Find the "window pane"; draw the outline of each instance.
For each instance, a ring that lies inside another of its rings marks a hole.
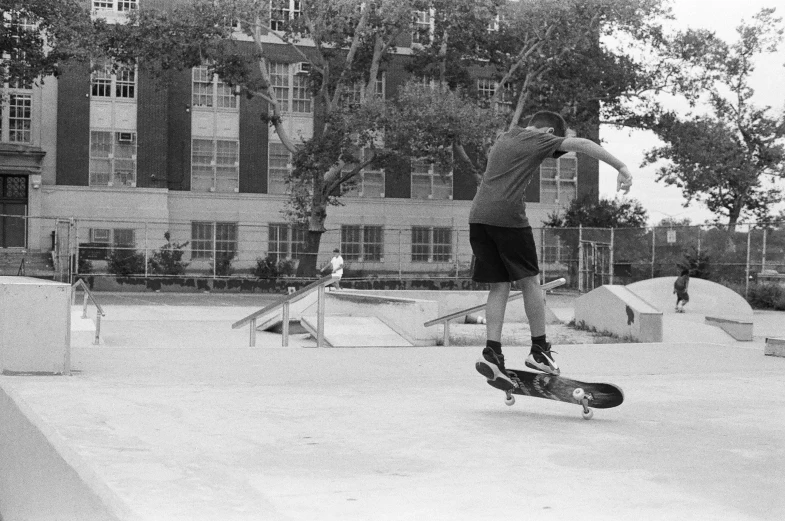
[[[289,228],[287,224],[270,224],[268,230],[268,255],[271,255],[275,257],[277,261],[283,260],[289,257],[289,244],[288,235]]]
[[[427,227],[412,227],[412,262],[428,262],[430,249],[430,229]]]
[[[363,251],[362,255],[364,261],[368,261],[381,262],[383,255],[383,227],[379,226],[365,226],[363,229]]]
[[[192,259],[207,259],[212,258],[213,232],[213,223],[209,222],[193,222],[192,226],[191,243]]]
[[[215,231],[216,235],[215,246],[216,244],[216,255],[225,257],[237,253],[237,242],[238,232],[236,223],[216,223]]]
[[[341,226],[341,251],[342,257],[346,260],[360,260],[361,256],[361,235],[360,226]]]
[[[433,199],[448,200],[452,198],[453,189],[452,176],[450,175],[442,177],[437,174],[434,174],[432,184]]]
[[[95,63],[91,76],[91,94],[95,97],[111,97],[111,86],[112,82],[111,75],[111,66],[109,62],[105,60]]]
[[[308,81],[308,75],[304,74],[296,74],[293,76],[292,111],[296,113],[311,113],[311,99]]]
[[[122,66],[117,69],[116,74],[115,97],[120,98],[131,99],[135,98],[135,86],[136,82],[135,75],[135,67]]]
[[[124,248],[135,248],[135,229],[114,229],[114,243],[115,247]]]
[[[31,95],[25,94],[9,94],[9,123],[9,141],[27,143],[31,142],[31,124],[32,120],[31,111],[32,99]]]
[[[289,66],[285,63],[270,63],[270,77],[274,95],[279,104],[281,111],[285,112],[289,112]]]
[[[237,108],[237,96],[236,96],[233,88],[219,80],[217,80],[216,94],[217,96],[217,107],[222,108]]]
[[[192,105],[195,107],[213,107],[213,79],[206,66],[200,66],[192,69]]]
[[[555,204],[557,197],[557,182],[554,180],[548,180],[544,179],[541,181],[540,192],[540,203],[547,204]]]
[[[452,255],[452,232],[451,228],[433,228],[433,261],[438,262],[447,262],[451,261]]]
[[[287,189],[286,182],[289,172],[289,166],[291,159],[290,153],[282,143],[269,143],[268,154],[268,193],[273,194],[285,194]]]

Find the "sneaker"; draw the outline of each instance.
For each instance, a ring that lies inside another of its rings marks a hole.
[[[560,371],[552,356],[554,352],[551,349],[550,343],[546,343],[548,345],[544,348],[536,344],[532,346],[531,351],[525,362],[527,367],[555,375],[559,375]]]
[[[482,355],[477,361],[475,365],[477,371],[485,377],[493,386],[504,390],[513,389],[515,385],[506,373],[504,362],[504,356],[500,354],[496,354],[491,348],[487,347],[482,350]]]

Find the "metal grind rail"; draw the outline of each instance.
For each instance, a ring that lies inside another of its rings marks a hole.
[[[449,346],[449,322],[457,318],[465,316],[469,314],[484,310],[488,304],[484,304],[454,312],[449,314],[424,323],[425,328],[442,323],[444,324],[443,343],[444,346]],[[566,284],[566,278],[560,278],[541,285],[540,289],[544,291],[558,287]],[[523,298],[522,292],[517,291],[508,298],[508,302]]]
[[[330,275],[322,278],[296,291],[232,324],[232,329],[238,329],[250,323],[249,347],[254,347],[256,343],[256,330],[258,318],[283,307],[282,326],[282,346],[287,348],[289,337],[289,325],[290,305],[316,291],[317,295],[317,347],[324,347],[324,341],[325,286],[332,284],[338,279]]]
[[[102,308],[92,293],[82,279],[78,279],[72,286],[72,304],[75,303],[76,291],[80,286],[83,291],[82,318],[88,318],[87,311],[88,297],[96,307],[97,311],[96,316],[96,327],[94,345],[100,345],[101,318],[106,315],[105,314]]]

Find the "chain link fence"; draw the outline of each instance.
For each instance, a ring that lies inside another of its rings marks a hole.
[[[328,230],[321,235],[319,253],[305,254],[306,231],[286,224],[247,224],[232,222],[197,222],[70,219],[0,215],[5,229],[25,227],[24,242],[0,249],[3,275],[18,275],[27,267],[51,273],[55,279],[71,281],[79,275],[226,277],[274,278],[295,275],[297,266],[311,254],[317,268],[327,264],[334,248],[339,248],[345,261],[344,279],[364,279],[471,278],[472,257],[468,227],[434,226],[397,227],[370,225],[345,225]],[[595,228],[534,228],[543,281],[566,277],[567,287],[584,293],[604,284],[625,284],[654,277],[676,276],[683,267],[691,268],[692,276],[711,280],[745,292],[751,283],[762,282],[785,283],[785,227],[760,228],[741,224],[731,231],[721,226],[697,226],[601,229]]]

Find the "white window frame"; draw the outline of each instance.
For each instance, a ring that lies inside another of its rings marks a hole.
[[[564,205],[569,204],[572,199],[566,199],[567,195],[571,191],[574,199],[577,195],[578,166],[577,155],[574,153],[569,153],[555,159],[553,158],[546,159],[540,166],[540,203],[545,204],[555,204]],[[547,192],[545,189],[546,184],[555,188],[555,200],[546,200],[546,195],[553,192]],[[554,167],[550,167],[551,162],[555,162],[555,178],[546,177],[546,172]],[[569,168],[574,174],[571,179],[565,174]],[[567,161],[572,163],[574,167],[567,167]],[[570,191],[566,190],[567,185],[573,186]],[[565,200],[562,199],[562,192],[564,193]],[[564,178],[561,177],[563,172],[565,173]]]
[[[413,11],[412,17],[412,22],[413,30],[411,34],[411,38],[412,46],[422,46],[429,43],[432,39],[435,27],[435,10],[431,8],[427,11]],[[421,40],[422,36],[419,30],[427,27],[428,35],[426,42]]]
[[[94,13],[110,12],[114,13],[115,12],[123,13],[138,9],[138,0],[93,0],[91,4]]]
[[[271,62],[268,67],[273,92],[282,113],[296,115],[313,115],[313,101],[308,83],[308,74],[300,68],[298,63]]]
[[[450,172],[444,176],[439,175],[436,171],[433,163],[428,164],[428,171],[416,171],[417,168],[424,165],[423,160],[411,160],[411,198],[421,200],[425,199],[434,200],[453,200],[454,183],[453,172]],[[415,186],[420,186],[415,183],[415,178],[428,178],[428,183],[429,187],[428,194],[424,197],[415,194]],[[447,184],[443,181],[443,177],[449,180],[449,187],[441,189],[434,189],[442,187]],[[439,196],[445,189],[448,193],[446,197]],[[435,185],[439,183],[441,187]]]
[[[126,65],[120,65],[117,71],[112,72],[112,63],[108,60],[103,60],[99,63],[94,63],[92,68],[91,77],[90,95],[91,99],[100,100],[111,100],[123,102],[136,102],[138,91],[138,69],[135,64],[132,68]],[[108,95],[97,93],[102,90],[108,90]],[[127,95],[120,95],[124,90]],[[133,76],[130,81],[127,76]]]
[[[384,169],[377,169],[363,168],[354,179],[355,185],[349,190],[344,191],[343,195],[348,197],[371,198],[384,198],[386,185],[386,173]],[[368,156],[371,152],[371,148],[364,148],[361,155],[361,161],[365,161]],[[348,172],[356,166],[352,164],[348,164],[343,169],[344,173]],[[374,182],[367,179],[372,176],[380,181]],[[378,190],[373,188],[378,186]]]
[[[491,78],[477,78],[477,88],[478,98],[489,107],[490,103],[499,87],[499,83]],[[496,102],[494,109],[500,113],[507,114],[512,111],[513,86],[509,82],[505,84],[502,99]]]
[[[299,17],[302,12],[301,0],[272,0],[270,3],[270,22],[269,26],[272,31],[283,31],[288,22]],[[276,13],[281,13],[282,17],[278,18],[274,17]],[[281,5],[280,9],[276,4]]]
[[[340,230],[341,250],[343,258],[348,261],[365,262],[384,262],[384,239],[385,235],[384,226],[380,225],[342,225]],[[368,239],[369,232],[376,232],[380,232],[379,242],[370,242]],[[368,252],[371,245],[378,246],[379,251],[378,255]],[[349,241],[346,236],[350,234],[356,235],[357,241],[353,240]]]
[[[215,260],[215,254],[232,253],[234,257],[237,254],[239,241],[239,226],[237,222],[201,221],[191,221],[191,260]],[[219,238],[219,228],[223,230],[233,231],[233,238]],[[201,230],[209,230],[209,236],[203,237],[195,237],[195,232],[198,227],[202,227]],[[209,249],[201,247],[209,242]]]
[[[305,251],[305,241],[307,233],[307,228],[293,226],[291,223],[268,223],[268,255],[275,256],[277,261],[286,260],[295,258],[301,253]]]
[[[454,249],[453,245],[454,237],[454,228],[447,226],[412,226],[411,231],[411,263],[449,263],[453,262],[454,254]],[[439,233],[446,232],[449,234],[449,242],[436,244],[434,240],[435,232]],[[415,242],[415,233],[423,233],[427,234],[427,242]],[[444,259],[445,253],[434,253],[438,246],[448,246],[449,252]],[[424,254],[421,252],[415,252],[415,247],[427,247],[427,259],[420,258]]]
[[[89,186],[126,187],[136,187],[137,181],[137,133],[133,131],[119,131],[111,129],[98,129],[90,128],[90,153]],[[97,134],[110,135],[110,148],[107,155],[97,154],[95,149]],[[108,163],[108,172],[99,172],[95,167],[100,163]],[[99,175],[108,176],[105,182],[98,179]],[[122,171],[125,179],[118,178]],[[131,170],[119,166],[131,166]]]
[[[201,111],[220,111],[239,112],[239,95],[236,90],[222,81],[217,74],[210,75],[208,66],[203,66],[205,65],[192,68],[191,84],[191,109]]]
[[[199,184],[195,179],[210,178],[211,182],[206,191],[213,192],[235,193],[239,192],[239,139],[228,139],[197,137],[192,137],[191,166],[191,191],[205,191],[203,190],[194,190],[194,186]],[[196,162],[197,148],[197,142],[211,143],[210,162]],[[234,153],[229,156],[225,154],[227,147],[234,148]],[[221,148],[225,152],[222,156]]]
[[[268,187],[267,194],[274,194],[283,195],[289,193],[289,190],[286,181],[292,169],[292,155],[282,142],[270,141],[268,144]],[[283,151],[285,151],[286,157],[286,161],[285,168],[271,164],[275,157],[279,162],[284,156]],[[273,147],[275,147],[277,154],[273,156]],[[278,188],[280,185],[281,189]]]

